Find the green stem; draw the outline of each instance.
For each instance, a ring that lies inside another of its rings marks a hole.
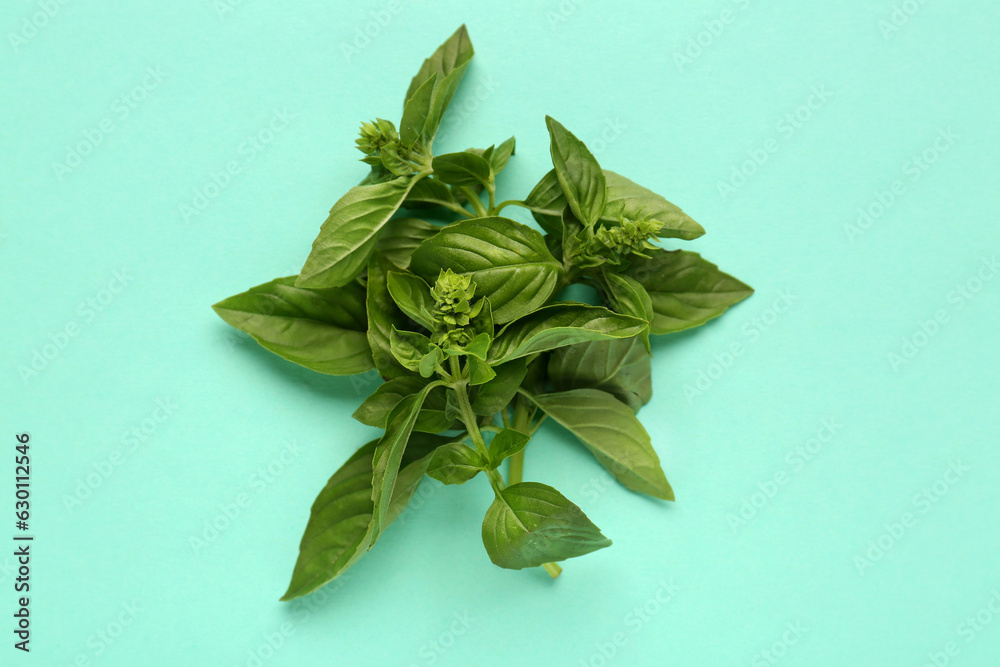
[[[501,210],[506,207],[512,205],[525,206],[525,202],[518,200],[505,200],[499,204],[491,207],[491,215],[498,215]]]
[[[479,427],[477,419],[468,396],[464,379],[460,380],[461,374],[457,356],[451,356],[450,361],[452,378],[458,380],[451,385],[457,397],[458,405],[462,419],[471,437],[474,447],[485,460],[489,460],[488,449]],[[505,487],[502,478],[497,470],[493,469],[486,472],[489,480],[495,492],[499,494]]]
[[[476,215],[457,203],[442,201],[437,201],[440,205],[452,211],[471,219],[477,217]]]
[[[490,183],[486,187],[488,194],[488,207],[489,215],[495,215],[495,185],[491,176]]]
[[[479,217],[488,217],[489,213],[479,196],[468,186],[458,186],[458,189],[464,194],[471,205],[472,205]]]

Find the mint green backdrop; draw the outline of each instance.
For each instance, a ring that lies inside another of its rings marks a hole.
[[[467,2],[278,3],[197,0],[151,3],[6,2],[0,15],[3,103],[0,107],[0,263],[3,267],[0,507],[13,535],[13,435],[28,431],[32,440],[32,656],[13,650],[14,558],[0,556],[0,606],[7,621],[0,664],[75,665],[991,665],[1000,660],[998,383],[1000,152],[1000,10],[994,1],[806,3],[711,0],[699,3]],[[259,283],[296,272],[332,202],[365,173],[352,144],[359,121],[378,115],[398,119],[404,91],[419,62],[464,21],[478,51],[438,142],[443,150],[487,144],[516,133],[518,151],[501,179],[504,198],[523,196],[549,167],[544,114],[552,114],[588,143],[603,164],[663,193],[709,229],[691,246],[758,289],[756,295],[704,328],[655,341],[655,398],[641,413],[677,494],[677,504],[655,502],[623,490],[556,425],[543,427],[528,453],[525,477],[554,485],[584,508],[615,546],[565,564],[564,576],[502,571],[488,563],[478,531],[492,492],[481,482],[450,489],[428,480],[411,511],[340,584],[297,604],[280,603],[312,500],[336,467],[375,431],[349,418],[376,380],[321,377],[273,357],[219,321],[209,304]]]

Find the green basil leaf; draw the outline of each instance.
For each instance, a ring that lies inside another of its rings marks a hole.
[[[443,351],[426,336],[417,332],[401,331],[392,326],[390,337],[390,348],[393,355],[406,370],[419,372],[421,376],[426,378],[431,376],[437,367],[445,358]]]
[[[431,109],[432,97],[438,78],[437,73],[433,73],[405,102],[404,109],[399,128],[400,144],[406,148],[410,148],[423,136]]]
[[[435,156],[432,163],[434,175],[443,182],[455,186],[463,186],[479,184],[484,185],[488,183],[491,175],[489,163],[483,158],[475,153],[463,151]]]
[[[439,127],[445,112],[460,84],[469,63],[466,61],[449,72],[443,79],[439,79],[438,85],[435,87],[425,128],[423,133],[428,145],[432,145],[434,136]]]
[[[364,269],[368,258],[374,249],[380,231],[400,206],[410,189],[422,177],[418,175],[413,177],[404,177],[385,182],[352,187],[333,207],[327,219],[323,224],[295,285],[302,287],[321,288],[338,286],[350,282]]]
[[[606,201],[606,186],[605,175],[597,161],[583,142],[576,137],[557,121],[546,115],[546,122],[550,136],[550,151],[557,178],[570,208],[574,214],[585,226],[592,227],[602,215]]]
[[[497,468],[505,459],[510,457],[522,450],[530,440],[529,435],[513,429],[505,428],[495,435],[491,441],[488,448],[490,459],[490,464],[493,468]]]
[[[485,515],[482,532],[484,546],[493,563],[508,570],[540,566],[546,563],[584,555],[612,544],[578,507],[553,488],[540,483],[523,482],[508,487],[498,494]]]
[[[644,320],[615,313],[605,308],[567,302],[541,308],[509,324],[500,331],[490,349],[489,361],[494,364],[501,364],[507,361],[532,354],[587,341],[632,337],[642,332],[649,325]]]
[[[605,272],[602,278],[609,300],[617,312],[642,319],[648,322],[652,321],[654,314],[651,299],[645,289],[638,281],[626,276]],[[649,328],[638,335],[647,352],[651,353],[649,338]]]
[[[607,186],[607,198],[601,218],[606,223],[617,223],[620,216],[633,220],[648,218],[661,222],[663,226],[659,233],[660,237],[690,240],[702,236],[705,232],[704,228],[679,208],[659,195],[614,172],[604,170]]]
[[[433,177],[428,177],[420,180],[408,194],[402,206],[409,208],[429,208],[453,205],[458,203],[449,186]]]
[[[430,294],[430,287],[424,280],[413,274],[390,271],[387,280],[387,284],[389,292],[396,304],[406,315],[429,331],[433,331],[435,327],[433,312],[434,308],[434,301]]]
[[[425,474],[447,485],[462,484],[470,480],[483,470],[484,464],[478,452],[461,442],[455,442],[439,447],[431,458]]]
[[[402,269],[408,268],[412,252],[421,242],[437,233],[439,227],[423,220],[407,217],[393,218],[386,224],[384,230],[379,236],[376,246],[377,251],[381,253],[392,263]],[[430,179],[421,179],[420,184],[428,183]]]
[[[261,346],[288,360],[321,373],[346,375],[364,372],[373,367],[372,352],[365,333],[366,324],[365,287],[355,282],[337,288],[309,289],[295,286],[296,276],[275,279],[217,303],[212,307],[222,319],[232,326],[251,335]]]
[[[424,61],[420,69],[411,82],[406,94],[407,101],[416,92],[418,88],[434,75],[437,74],[439,79],[443,79],[456,69],[469,62],[475,53],[465,25],[463,24],[428,58]]]
[[[651,323],[651,333],[656,334],[672,333],[701,325],[725,312],[729,307],[749,297],[753,292],[752,288],[730,275],[719,270],[716,265],[704,259],[697,253],[686,251],[660,251],[652,253],[650,259],[636,258],[626,273],[643,285],[650,297],[654,313]]]
[[[439,382],[431,382],[419,392],[401,400],[391,412],[388,420],[385,434],[380,438],[373,454],[371,499],[373,504],[372,529],[372,545],[389,522],[390,503],[406,448],[425,398],[432,389],[443,384]]]
[[[592,388],[608,392],[637,412],[652,397],[652,389],[650,356],[638,337],[623,339],[587,342],[560,348],[553,352],[548,363],[548,374],[556,391],[565,391],[577,388]]]
[[[472,403],[473,409],[478,416],[492,416],[506,407],[513,399],[527,372],[526,358],[520,358],[495,367],[496,376],[481,386]]]
[[[380,253],[375,252],[371,257],[368,264],[367,281],[367,301],[368,329],[367,336],[373,357],[375,366],[382,377],[387,379],[407,375],[407,371],[396,359],[391,351],[390,335],[393,328],[406,326],[407,318],[397,307],[388,292],[387,283],[388,272],[395,267]]]
[[[468,359],[470,378],[469,382],[470,386],[478,386],[489,382],[496,377],[496,372],[488,363],[474,356],[469,356]]]
[[[674,500],[674,494],[662,470],[659,459],[651,444],[650,436],[630,408],[609,393],[595,389],[585,388],[545,394],[524,394],[547,414],[572,433],[593,453],[595,457],[618,481],[631,490],[667,500]]]
[[[510,158],[515,152],[515,138],[513,136],[496,146],[491,154],[489,160],[492,173],[495,175],[500,173],[506,165]]]
[[[563,233],[562,218],[563,213],[567,206],[566,199],[563,193],[554,169],[546,173],[525,199],[524,204],[531,212],[535,220],[547,234],[561,238]]]
[[[313,503],[290,584],[281,601],[291,600],[313,592],[340,575],[366,553],[372,543],[371,521],[373,512],[372,491],[372,459],[378,440],[373,440],[360,448],[330,479]],[[396,519],[409,502],[420,483],[431,457],[428,453],[417,459],[403,460],[404,466],[399,473],[386,516],[386,526]]]
[[[477,286],[475,296],[488,298],[492,308],[492,315],[496,325],[509,322],[542,306],[556,290],[561,272],[561,266],[547,249],[544,238],[537,231],[509,219],[498,217],[489,217],[462,221],[444,228],[436,235],[424,242],[413,252],[410,269],[428,281],[435,280],[440,270],[449,268],[458,273],[470,276]]]

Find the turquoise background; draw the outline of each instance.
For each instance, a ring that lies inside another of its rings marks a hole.
[[[806,3],[717,0],[695,3],[519,2],[487,5],[460,2],[282,3],[213,1],[64,3],[6,2],[1,12],[0,263],[3,267],[2,489],[12,489],[14,433],[30,432],[33,469],[32,655],[19,654],[6,627],[0,663],[62,665],[915,665],[992,665],[1000,661],[998,359],[1000,211],[999,7],[986,1]],[[428,479],[412,510],[340,584],[300,603],[280,604],[311,502],[328,477],[374,430],[349,419],[375,379],[321,377],[273,357],[217,319],[210,303],[299,268],[330,205],[365,173],[352,144],[359,121],[379,115],[398,120],[405,88],[423,58],[464,21],[478,51],[436,147],[444,152],[516,137],[518,150],[500,182],[504,198],[523,196],[549,167],[544,114],[551,114],[590,144],[603,166],[628,175],[681,205],[710,232],[690,246],[757,288],[757,294],[705,328],[655,341],[655,398],[641,413],[679,499],[669,506],[624,491],[558,427],[546,425],[527,454],[526,478],[554,485],[578,503],[616,544],[570,563],[554,583],[540,571],[507,572],[489,564],[478,531],[492,492],[482,482],[448,489]],[[13,558],[0,556],[0,608],[11,623]],[[203,211],[185,215],[201,192]]]

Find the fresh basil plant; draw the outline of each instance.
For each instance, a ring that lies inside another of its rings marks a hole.
[[[667,334],[702,325],[752,293],[752,289],[691,251],[662,249],[655,242],[663,238],[691,240],[705,230],[674,204],[623,176],[602,168],[584,143],[553,118],[546,118],[553,167],[524,199],[497,202],[496,179],[516,150],[514,137],[488,147],[435,155],[434,135],[474,53],[464,25],[426,59],[408,88],[399,125],[381,118],[363,123],[356,143],[371,171],[333,206],[298,276],[280,277],[215,304],[214,310],[226,321],[281,357],[323,374],[346,375],[376,369],[385,381],[356,410],[354,418],[385,433],[360,447],[329,480],[314,502],[285,601],[307,594],[336,578],[366,553],[406,507],[425,475],[447,484],[463,484],[479,476],[491,485],[495,498],[485,512],[481,536],[491,562],[508,569],[543,567],[554,577],[561,571],[557,562],[609,546],[611,542],[577,505],[549,485],[521,480],[526,447],[547,417],[572,433],[619,482],[630,490],[666,500],[675,499],[649,435],[635,415],[651,396],[650,335]],[[558,300],[564,287],[580,283],[596,289],[604,306]],[[528,209],[544,233],[501,215],[511,204]]]

